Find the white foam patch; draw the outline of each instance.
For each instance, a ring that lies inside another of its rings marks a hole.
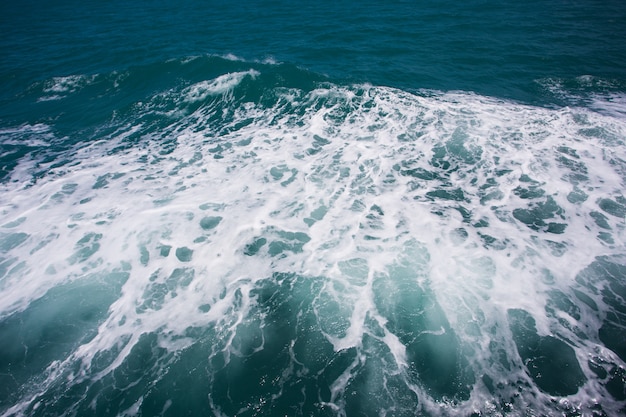
[[[247,76],[254,78],[259,75],[259,72],[254,70],[248,70],[250,71],[230,73],[220,76],[213,80],[200,82],[188,87],[182,91],[185,101],[190,102],[194,102],[203,101],[212,96],[224,94],[230,91],[239,84]]]
[[[596,95],[591,98],[592,102],[590,107],[599,111],[604,112],[615,117],[620,118],[626,117],[626,97],[621,94],[611,93],[613,94]]]
[[[241,62],[245,61],[243,58],[239,57],[234,54],[230,53],[223,55],[219,55],[219,57],[220,57],[227,60],[237,62]]]
[[[537,80],[537,83],[556,98],[572,105],[577,106],[581,104],[598,112],[622,119],[626,113],[626,97],[620,92],[621,86],[617,80],[606,79],[587,75],[583,75],[570,80],[558,78],[549,78]]]
[[[38,101],[48,101],[61,99],[80,90],[94,81],[96,77],[95,75],[68,75],[70,76],[59,77],[55,77],[44,83],[43,90],[44,95],[39,98]]]
[[[49,141],[55,137],[51,130],[50,126],[42,123],[37,123],[35,124],[25,124],[18,127],[8,128],[4,128],[0,129],[0,138],[3,145],[23,146],[34,147],[49,146]]]
[[[282,98],[272,109],[245,102],[219,132],[204,126],[216,107],[203,107],[131,149],[110,153],[123,137],[113,137],[75,151],[78,165],[67,167],[63,176],[42,178],[29,188],[23,185],[31,180],[20,169],[0,192],[3,258],[20,269],[8,269],[0,279],[0,317],[22,310],[59,283],[90,278],[94,273],[123,270],[131,274],[94,338],[74,351],[65,363],[81,360],[87,376],[94,356],[122,344],[117,357],[101,375],[121,364],[141,335],[158,331],[161,345],[175,352],[194,342],[185,336],[188,329],[213,325],[233,331],[256,301],[248,295],[255,284],[278,270],[326,278],[326,296],[336,300],[350,326],[344,333],[325,333],[337,350],[361,344],[366,314],[385,324],[372,295],[373,275],[385,275],[402,256],[419,257],[419,252],[406,252],[417,243],[427,250],[427,262],[414,267],[415,285],[431,289],[467,354],[477,379],[488,370],[507,380],[511,372],[494,363],[490,343],[499,344],[516,362],[506,316],[508,309],[521,308],[533,314],[540,335],[561,334],[571,339],[581,363],[598,342],[592,333],[586,342],[545,312],[549,289],[573,287],[575,276],[598,256],[624,254],[624,217],[603,210],[602,200],[621,205],[626,176],[625,120],[579,108],[544,109],[463,93],[419,96],[387,88],[369,87],[342,88],[330,86],[305,94],[296,90],[282,90]],[[253,70],[225,75],[181,90],[185,101],[197,101],[231,90],[245,78],[259,75]],[[400,367],[406,367],[406,355],[397,337],[388,331],[382,336]],[[357,258],[366,260],[367,273],[342,268],[340,263]],[[467,407],[491,401],[490,394],[475,387]],[[571,400],[585,403],[598,392],[590,382]],[[67,93],[82,81],[67,78],[49,89]],[[601,317],[591,315],[582,317],[577,327],[598,329]],[[333,399],[340,398],[349,370],[331,386]],[[163,156],[161,139],[174,139],[177,147]],[[259,237],[268,241],[255,254],[246,249]],[[592,213],[603,213],[609,229],[599,226]],[[550,404],[549,395],[537,391],[537,404]],[[537,212],[545,214],[538,224],[523,220]],[[288,245],[277,253],[272,253],[272,241]],[[299,242],[296,233],[311,239]]]

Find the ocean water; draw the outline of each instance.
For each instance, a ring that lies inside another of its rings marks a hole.
[[[626,10],[622,1],[340,1],[156,1],[144,2],[51,0],[0,3],[0,416],[617,416],[626,414]]]

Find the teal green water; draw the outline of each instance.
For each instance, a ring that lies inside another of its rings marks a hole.
[[[56,1],[0,4],[0,283],[0,416],[198,416],[618,416],[626,412],[626,144],[626,10],[619,1],[469,2],[241,2],[80,2]]]

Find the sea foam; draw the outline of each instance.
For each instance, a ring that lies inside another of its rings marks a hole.
[[[0,198],[0,314],[10,335],[12,319],[54,307],[54,291],[73,294],[61,312],[101,292],[108,295],[83,311],[82,330],[38,368],[43,378],[27,373],[17,377],[19,392],[4,416],[63,407],[49,396],[74,387],[88,394],[62,406],[79,413],[104,396],[98,387],[119,385],[128,397],[122,404],[134,413],[151,403],[177,410],[176,398],[150,397],[149,388],[168,383],[190,357],[204,362],[203,384],[214,414],[281,408],[291,389],[317,395],[303,400],[338,415],[350,415],[365,404],[391,415],[482,413],[495,416],[507,411],[593,410],[600,398],[607,414],[623,406],[600,373],[623,369],[625,359],[601,332],[622,322],[611,318],[623,308],[623,299],[609,295],[623,287],[624,249],[626,157],[626,123],[614,114],[573,107],[547,109],[466,93],[415,94],[384,87],[323,85],[311,91],[277,87],[262,105],[233,94],[245,78],[254,81],[264,74],[254,70],[228,74],[156,96],[137,108],[136,120],[162,110],[164,100],[195,105],[167,115],[169,122],[157,132],[129,119],[109,136],[72,150],[73,165],[32,182],[27,169],[15,169]],[[571,378],[560,385],[542,378],[537,352],[564,356],[564,366],[572,368]],[[141,351],[150,351],[136,382],[121,382]],[[238,374],[253,381],[236,395],[222,393],[220,386],[243,383]],[[263,355],[272,354],[279,370],[267,370]],[[134,147],[121,146],[131,134],[142,138]],[[57,90],[72,91],[72,79],[59,82]],[[266,376],[256,375],[252,369],[265,369]]]

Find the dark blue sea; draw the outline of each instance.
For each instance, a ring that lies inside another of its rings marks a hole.
[[[626,5],[622,0],[434,1],[165,1],[26,0],[0,2],[0,416],[425,416],[622,416],[626,414]]]

